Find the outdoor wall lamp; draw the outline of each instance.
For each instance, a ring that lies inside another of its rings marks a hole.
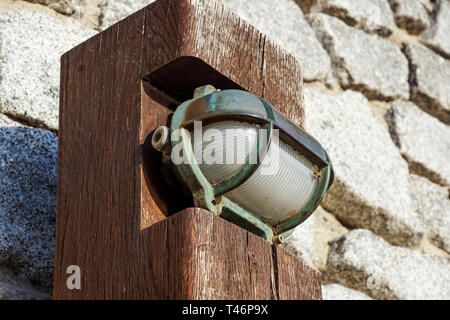
[[[326,151],[313,137],[285,117],[265,100],[248,92],[239,90],[217,90],[209,85],[195,89],[194,98],[183,103],[176,109],[170,122],[170,129],[164,126],[157,128],[152,137],[152,146],[163,154],[163,163],[172,167],[175,174],[192,195],[195,205],[208,210],[273,243],[279,243],[292,232],[294,228],[310,216],[320,203],[333,181],[334,176],[331,162]]]

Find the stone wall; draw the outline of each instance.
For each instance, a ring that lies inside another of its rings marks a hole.
[[[440,0],[219,0],[228,8],[255,26],[298,59],[302,63],[305,83],[306,129],[320,140],[329,153],[335,168],[336,180],[321,207],[289,237],[284,246],[322,273],[324,299],[450,299],[450,1]],[[57,140],[58,128],[59,58],[62,53],[151,2],[147,0],[0,0],[0,299],[47,299],[51,297],[55,219]]]

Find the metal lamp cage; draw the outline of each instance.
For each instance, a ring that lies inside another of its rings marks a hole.
[[[192,193],[194,205],[208,210],[273,243],[279,243],[312,214],[322,200],[334,179],[333,168],[328,154],[318,141],[301,128],[289,120],[262,98],[241,90],[228,90],[218,91],[210,85],[196,89],[194,98],[183,103],[175,110],[170,123],[170,130],[164,126],[157,129],[152,138],[152,146],[163,153],[163,162],[171,166],[176,176]],[[192,133],[197,121],[210,128],[228,129],[241,128],[244,136],[251,135],[253,144],[244,163],[230,170],[230,166],[219,166],[209,167],[200,163],[194,151],[196,140],[192,138]],[[276,161],[280,161],[280,168],[273,176],[261,174],[262,163],[269,162],[275,152],[279,152]],[[172,150],[185,160],[175,164],[171,157]],[[275,133],[279,134],[279,139],[275,139]],[[260,134],[261,129],[267,134]]]

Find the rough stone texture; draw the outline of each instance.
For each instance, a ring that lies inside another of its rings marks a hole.
[[[421,41],[425,44],[444,56],[450,59],[450,1],[446,0],[442,0],[437,3],[437,11],[435,15],[435,21],[431,27],[427,31],[423,33]]]
[[[335,171],[335,180],[322,206],[327,210],[333,213],[346,226],[369,229],[382,236],[390,242],[399,245],[413,245],[421,239],[424,230],[422,218],[415,198],[412,193],[409,178],[408,166],[391,139],[388,132],[383,126],[373,115],[367,100],[364,96],[357,92],[349,91],[333,96],[323,94],[313,89],[305,88],[305,129],[318,139],[330,155]]]
[[[61,20],[41,12],[27,10],[23,11],[0,12],[0,111],[33,124],[57,130],[58,125],[60,58],[62,54],[89,37],[95,34],[93,30],[77,28]]]
[[[305,14],[310,13],[311,8],[313,5],[317,0],[294,0],[296,3],[301,9]]]
[[[3,127],[7,127],[22,126],[22,125],[12,120],[6,116],[2,114],[0,114],[0,128]]]
[[[341,84],[346,89],[354,89],[363,92],[369,99],[388,100],[397,98],[408,99],[409,95],[408,76],[408,61],[396,45],[375,35],[370,35],[364,32],[350,27],[338,19],[321,13],[307,15],[307,18],[319,39],[331,57],[335,73]]]
[[[394,21],[391,9],[387,0],[317,0],[311,8],[311,12],[323,12],[339,18],[349,25],[358,28],[360,28],[369,33],[375,33],[382,36],[388,36],[392,33],[394,26]]]
[[[394,13],[395,23],[400,27],[406,29],[409,33],[414,34],[418,34],[430,26],[430,19],[428,14],[424,6],[419,2],[415,0],[389,0],[391,6]]]
[[[103,30],[123,19],[129,15],[139,10],[155,1],[156,0],[105,0],[103,4],[101,4],[101,12],[99,24],[99,29]]]
[[[365,294],[360,292],[343,286],[338,284],[328,284],[322,286],[322,294],[323,300],[373,300]]]
[[[450,71],[450,61],[443,58],[429,49],[421,45],[410,43],[404,43],[403,50],[409,60],[410,70],[409,80],[411,88],[411,100],[425,111],[436,117],[445,123],[450,124],[450,83],[449,79]]]
[[[0,267],[0,300],[47,300],[51,299],[51,296],[47,290],[34,286],[25,279],[19,277],[9,270],[5,269],[7,268]]]
[[[239,16],[253,25],[275,42],[295,56],[301,62],[303,74],[305,80],[324,80],[331,71],[330,61],[329,57],[316,38],[312,30],[304,18],[301,10],[292,0],[281,0],[277,1],[269,0],[220,0],[226,8],[238,14]]]
[[[313,213],[315,221],[314,226],[314,252],[313,263],[315,267],[320,271],[324,271],[326,268],[326,262],[328,257],[329,251],[329,243],[337,239],[346,234],[349,230],[341,225],[334,215],[329,213],[320,207]]]
[[[419,204],[424,215],[427,226],[427,236],[433,244],[449,253],[450,253],[450,205],[449,190],[442,187],[431,182],[427,179],[423,177],[415,175],[411,175],[411,177],[416,195],[419,201]]]
[[[411,171],[420,175],[425,176],[439,184],[450,185],[450,127],[446,125],[424,112],[411,102],[397,101],[393,103],[391,110],[387,114],[386,119],[389,124],[392,136],[399,148],[404,158],[408,161]]]
[[[450,299],[450,261],[445,258],[420,253],[410,249],[392,246],[385,241],[368,230],[358,229],[352,231],[332,244],[327,266],[326,279],[363,292],[376,299]]]
[[[79,21],[84,26],[88,26],[92,28],[98,28],[99,17],[101,13],[100,7],[104,5],[107,0],[24,0],[28,3],[37,4],[35,7],[28,7],[29,9],[43,11],[42,8],[47,8],[51,9],[55,12],[68,16]],[[7,3],[13,1],[13,9],[20,10],[24,8],[24,2],[13,0],[1,0]],[[3,5],[2,3],[0,6],[0,10]]]
[[[17,272],[23,273],[30,280],[46,287],[51,287],[53,274],[54,235],[55,227],[56,183],[57,138],[53,133],[46,130],[18,127],[14,128],[0,128],[0,265],[5,265]]]
[[[85,5],[88,0],[24,0],[30,2],[45,5],[54,10],[60,13],[77,17],[79,17],[83,14]]]
[[[290,251],[294,254],[301,260],[310,266],[314,268],[315,267],[313,262],[314,254],[314,249],[315,245],[314,240],[314,234],[315,218],[316,212],[303,223],[295,228],[294,232],[288,237],[282,245],[284,247]]]
[[[441,249],[436,246],[431,242],[428,234],[428,236],[424,236],[418,246],[414,248],[416,250],[422,253],[440,256],[450,259],[450,254],[447,252]]]
[[[426,10],[429,14],[431,14],[433,10],[435,0],[418,0],[421,4]]]
[[[387,112],[391,109],[391,103],[383,101],[373,100],[369,101],[369,102],[372,112],[375,117],[386,129],[387,130],[389,130],[389,127],[386,121],[385,116]]]

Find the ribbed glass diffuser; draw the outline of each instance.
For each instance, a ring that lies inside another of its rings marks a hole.
[[[273,138],[259,168],[241,185],[225,194],[229,199],[248,211],[256,215],[269,224],[274,225],[296,214],[305,207],[316,187],[317,182],[312,173],[313,164],[303,156],[283,141]],[[212,184],[222,181],[231,176],[240,169],[248,158],[257,148],[258,130],[256,126],[244,122],[232,121],[221,121],[203,127],[203,142],[192,133],[194,150],[197,150],[196,159],[205,178]]]

